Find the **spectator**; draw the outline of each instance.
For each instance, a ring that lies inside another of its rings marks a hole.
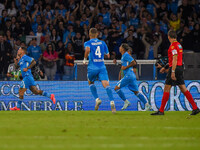
[[[110,41],[109,39],[109,46],[108,44],[109,49],[112,59],[118,59],[122,56],[121,55],[119,51],[119,48],[121,44],[123,39],[121,37],[117,31],[113,32],[111,32],[109,36]]]
[[[22,29],[22,34],[24,35],[28,35],[29,33],[32,29],[31,28],[31,24],[29,19],[27,18],[31,17],[27,14],[28,15],[21,15],[20,18],[20,24],[19,22],[20,26],[21,31]]]
[[[70,40],[71,42],[71,39],[74,35],[75,37],[75,31],[74,33],[73,25],[71,24],[69,24],[67,28],[67,31],[64,33],[63,38],[63,43],[65,43],[67,39],[68,42]]]
[[[51,43],[50,39],[50,35],[48,34],[46,34],[44,38],[44,40],[40,45],[40,47],[43,54],[44,52],[45,51],[48,44],[52,44],[53,46],[54,51],[55,49],[55,44],[53,43]]]
[[[16,21],[15,26],[13,33],[15,37],[18,36],[22,36],[23,31],[22,28],[23,27],[21,27],[19,22],[17,22]]]
[[[193,47],[194,52],[200,52],[200,25],[199,24],[195,24],[194,29],[192,32],[192,33],[193,44],[194,42]]]
[[[12,47],[13,49],[14,45],[14,39],[10,30],[7,30],[6,33],[6,37],[8,44],[9,42]]]
[[[188,20],[186,19],[192,14],[194,9],[193,8],[192,6],[188,4],[188,0],[182,0],[182,5],[178,7],[178,13],[182,13],[182,17],[184,20]]]
[[[189,28],[188,26],[185,26],[183,31],[180,36],[180,43],[182,44],[184,52],[185,52],[193,50],[192,48],[194,47],[192,47],[194,40],[192,34],[192,33]]]
[[[8,10],[8,16],[13,17],[11,16],[16,16],[17,12],[16,5],[15,6],[15,1],[12,1],[11,4],[11,6]]]
[[[169,23],[171,29],[176,31],[177,30],[180,28],[180,23],[182,14],[182,10],[178,15],[178,18],[175,14],[171,13]]]
[[[134,58],[138,58],[140,57],[140,53],[142,52],[144,48],[143,48],[141,40],[140,40],[134,36],[134,31],[130,29],[128,31],[128,36],[123,42],[123,43],[127,43],[132,49],[133,51],[131,52],[135,55]]]
[[[34,58],[37,63],[39,63],[39,60],[40,62],[42,57],[42,53],[41,49],[37,44],[37,39],[35,38],[33,38],[31,42],[31,44],[27,49],[27,55]]]
[[[164,15],[168,14],[167,6],[165,2],[166,1],[162,1],[160,5],[160,6],[157,7],[157,19],[160,20],[164,17],[162,16],[166,16]]]
[[[58,29],[57,30],[60,37],[63,42],[63,44],[66,40],[64,42],[63,37],[64,32],[65,34],[65,29],[63,23],[64,25],[63,21],[60,21],[58,24]]]
[[[58,34],[58,33],[54,27],[51,32],[50,41],[54,43],[55,45],[56,42],[61,40],[59,35]]]
[[[34,19],[34,15],[32,15],[32,24],[31,26],[34,33],[36,34],[38,26],[39,25],[42,23],[41,18],[41,17],[42,16],[38,15],[37,14],[36,21],[33,21]]]
[[[104,7],[102,8],[101,9],[101,13],[100,11],[99,15],[103,16],[103,23],[107,26],[109,26],[111,22],[110,19],[110,13],[106,11],[106,8]]]
[[[83,52],[84,54],[83,48],[85,36],[81,36],[81,33],[79,32],[77,32],[75,36],[76,37],[72,37],[72,41],[74,49],[75,56],[77,60],[79,60],[83,59]]]
[[[56,51],[58,55],[58,59],[59,58],[57,62],[57,71],[60,76],[60,78],[61,80],[64,73],[64,67],[65,61],[64,63],[65,55],[65,50],[63,42],[61,40],[57,42],[56,47]]]
[[[4,75],[1,77],[5,77],[6,73],[7,73],[8,65],[11,63],[12,59],[12,46],[6,41],[5,40],[3,37],[3,35],[0,35],[0,67],[1,73]]]
[[[162,35],[158,34],[160,33],[155,33],[155,35],[153,35],[153,40],[150,34],[146,35],[146,34],[143,35],[142,40],[145,46],[145,51],[144,58],[147,59],[153,59],[158,58],[158,48],[160,45],[162,41]]]
[[[41,39],[44,35],[42,25],[38,25],[36,34],[34,34],[38,37],[41,37]]]
[[[69,43],[66,50],[65,59],[64,74],[64,80],[73,80],[74,78],[74,61],[75,59],[74,50],[71,43]]]
[[[58,60],[58,55],[56,51],[52,49],[54,48],[53,47],[52,44],[48,44],[47,47],[46,51],[43,54],[43,61],[44,59],[43,63],[45,72],[47,76],[48,80],[54,80],[57,69],[56,61]]]
[[[15,25],[17,20],[15,16],[12,16],[11,19],[11,31],[14,31]]]
[[[12,55],[15,56],[17,56],[17,52],[18,50],[21,46],[21,41],[18,37],[16,40],[15,38],[14,44],[13,51]],[[23,45],[22,47],[24,47]]]
[[[16,57],[14,57],[14,63],[9,64],[7,73],[7,77],[9,77],[9,80],[13,80],[11,81],[16,80],[20,80],[21,71],[19,66],[18,65],[18,60],[17,62]]]
[[[46,19],[52,19],[54,16],[54,10],[51,9],[51,5],[49,4],[47,4],[45,9],[43,10],[43,14]]]

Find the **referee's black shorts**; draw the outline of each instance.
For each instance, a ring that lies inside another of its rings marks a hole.
[[[175,74],[176,80],[173,80],[171,79],[172,67],[170,67],[168,72],[166,78],[165,84],[168,85],[176,86],[177,85],[181,85],[185,84],[184,80],[183,71],[183,66],[177,66],[175,70]]]

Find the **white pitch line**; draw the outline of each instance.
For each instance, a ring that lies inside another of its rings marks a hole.
[[[175,145],[181,147],[186,147],[190,148],[199,146],[199,144],[189,143],[183,145],[182,143],[175,143],[177,144],[171,143],[167,143],[165,142],[164,144],[160,143],[161,144],[155,143],[149,143],[151,144],[145,143],[140,143],[124,144],[120,144],[116,143],[106,144],[100,143],[92,145],[90,144],[70,144],[66,146],[64,145],[58,144],[54,144],[56,145],[50,144],[40,145],[40,148],[56,149],[69,148],[100,148],[104,149],[113,148],[122,149],[131,147],[132,148],[137,148],[135,147],[142,148],[149,147],[153,148],[157,148],[159,146],[161,148],[169,148],[174,146]],[[34,144],[15,145],[2,144],[1,143],[0,148],[9,149],[38,149],[38,145]]]
[[[106,140],[115,138],[112,136],[85,136],[81,137],[75,136],[16,136],[18,137],[14,136],[0,136],[0,139],[26,139],[30,140],[34,139],[41,140],[50,140],[54,139],[54,140],[58,139],[56,140],[69,139],[74,139],[72,138],[78,139],[76,138],[85,139],[91,139]],[[199,140],[200,138],[196,137],[168,137],[164,136],[158,137],[139,136],[140,137],[136,136],[135,137],[125,136],[127,137],[125,137],[121,136],[116,138],[122,139],[120,138],[125,138],[130,137],[130,139],[149,140]]]

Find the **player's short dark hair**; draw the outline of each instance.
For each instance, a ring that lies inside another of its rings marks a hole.
[[[168,35],[171,39],[172,38],[176,39],[177,37],[176,31],[172,30],[170,30],[168,31]]]
[[[89,31],[89,33],[93,34],[97,34],[98,32],[96,28],[91,28]]]
[[[125,51],[128,51],[130,48],[130,46],[126,43],[122,43],[121,46]]]

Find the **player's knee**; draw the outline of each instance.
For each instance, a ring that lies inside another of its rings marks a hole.
[[[25,97],[23,95],[19,95],[19,99],[23,99]]]
[[[138,95],[139,93],[139,91],[133,91],[135,95]]]
[[[115,91],[119,89],[121,88],[117,86],[116,85],[114,89]]]
[[[32,91],[35,95],[39,95],[39,91],[38,90],[34,90]]]
[[[95,83],[88,80],[88,84],[91,85]]]

